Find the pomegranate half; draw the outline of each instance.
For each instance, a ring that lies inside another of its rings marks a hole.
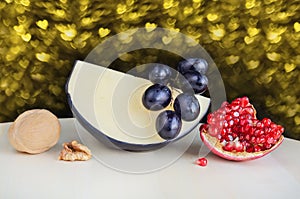
[[[214,112],[209,114],[207,118],[207,124],[200,125],[200,136],[204,144],[215,154],[228,160],[241,161],[256,159],[269,153],[278,147],[282,142],[284,138],[282,134],[284,132],[284,128],[280,125],[276,124],[266,117],[259,121],[256,117],[256,112],[253,106],[247,97],[234,99],[230,104],[228,102],[224,102],[219,109]]]

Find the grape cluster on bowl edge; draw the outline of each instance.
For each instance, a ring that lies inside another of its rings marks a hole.
[[[200,105],[194,94],[202,94],[207,90],[208,82],[206,75],[205,75],[208,69],[208,65],[207,61],[201,58],[189,58],[178,63],[178,72],[186,79],[186,83],[182,82],[184,84],[189,83],[187,87],[191,87],[193,92],[189,92],[189,89],[184,89],[185,85],[182,88],[183,93],[180,93],[175,99],[173,105],[173,110],[166,110],[161,112],[156,119],[156,130],[159,136],[164,139],[167,140],[175,138],[180,132],[182,125],[182,120],[187,121],[192,121],[196,119],[200,112]],[[172,93],[168,85],[172,75],[172,72],[168,66],[164,65],[156,65],[149,73],[149,80],[154,84],[147,88],[142,97],[142,102],[145,108],[152,111],[157,111],[165,108],[172,102]]]

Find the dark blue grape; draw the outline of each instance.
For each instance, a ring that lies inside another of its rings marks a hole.
[[[201,58],[191,58],[184,60],[180,62],[179,61],[178,67],[178,71],[182,74],[183,74],[189,71],[196,71],[203,75],[206,74],[206,73],[208,69],[208,64],[206,60]]]
[[[189,71],[183,74],[183,75],[186,79],[190,85],[193,89],[196,95],[197,94],[201,94],[205,92],[207,90],[208,86],[208,80],[206,76],[199,73],[200,72],[194,71]]]
[[[198,71],[200,74],[205,75],[208,69],[208,64],[206,60],[204,59],[199,58],[197,59],[196,59],[193,65],[193,67],[194,67],[196,71]]]
[[[172,72],[171,70],[168,66],[164,65],[160,65],[162,64],[154,66],[154,68],[150,71],[149,76],[149,80],[154,83],[158,83],[166,85],[170,79],[172,74]]]
[[[170,90],[167,86],[159,84],[154,84],[147,88],[142,98],[143,105],[149,110],[154,110],[152,111],[160,110],[166,107],[170,104],[171,98],[171,92]]]
[[[191,121],[195,120],[198,116],[200,112],[200,106],[198,101],[196,97],[192,94],[184,93],[182,93],[178,95],[175,100],[173,106],[176,113],[182,120],[187,121]]]
[[[178,115],[173,111],[169,110],[168,110],[161,112],[158,116],[156,120],[156,129],[160,137],[166,140],[172,139],[176,137],[179,133],[181,129],[182,125],[182,122]]]

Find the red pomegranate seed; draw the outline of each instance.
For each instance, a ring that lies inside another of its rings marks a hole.
[[[247,107],[245,106],[249,105],[249,101],[248,97],[242,97],[240,100],[241,104],[240,102],[241,106],[242,107]]]
[[[262,121],[263,124],[267,126],[268,126],[272,123],[270,119],[268,118],[263,118]]]
[[[244,147],[243,144],[238,141],[238,142],[235,143],[235,147],[234,145],[236,151],[239,152],[243,152],[244,151]]]
[[[225,128],[223,128],[220,133],[220,135],[224,137],[225,136],[227,135],[227,129]]]
[[[261,147],[257,145],[255,145],[254,148],[254,152],[258,152],[261,151]]]
[[[239,118],[237,117],[236,117],[234,118],[233,119],[234,123],[236,126],[239,122]]]
[[[250,140],[250,135],[248,134],[246,134],[244,139],[248,141]]]
[[[242,110],[242,114],[246,114],[244,115],[249,114],[251,117],[254,113],[254,111],[252,107],[252,106],[248,106],[250,107],[247,107]]]
[[[238,136],[238,134],[236,133],[232,133],[233,140],[234,138],[235,140]]]
[[[284,132],[284,128],[280,125],[277,126],[277,127],[280,132],[283,133]]]
[[[224,107],[228,105],[229,103],[226,101],[224,101],[221,106],[222,107]]]
[[[246,152],[250,153],[253,152],[254,152],[254,147],[253,146],[250,146],[246,147]]]
[[[223,145],[223,149],[226,151],[233,151],[234,149],[234,144],[231,140],[229,143],[228,141],[224,147]]]
[[[280,135],[281,137],[282,132],[279,130],[278,130],[274,132],[274,139],[277,139],[275,140],[279,139]]]
[[[250,138],[250,143],[252,144],[256,144],[256,136],[255,138],[254,136]]]
[[[228,121],[228,126],[230,127],[234,125],[234,121],[232,119]]]
[[[278,127],[279,126],[274,123],[271,123],[270,127],[273,129]]]
[[[224,118],[227,122],[228,121],[232,119],[232,116],[227,114],[226,114]]]
[[[249,123],[248,119],[242,119],[240,120],[240,124],[243,128],[244,127]]]
[[[256,127],[261,129],[265,127],[264,126],[263,122],[257,122],[256,125]]]
[[[267,140],[268,145],[269,144],[273,144],[274,140],[274,138],[272,137],[268,137]]]
[[[199,158],[196,162],[196,164],[203,167],[207,165],[207,161],[208,162],[206,158]]]
[[[261,144],[265,143],[266,140],[264,136],[260,136],[262,137],[258,137],[257,136],[256,141],[257,144]]]
[[[213,119],[212,114],[208,114],[207,119],[207,123],[211,123],[212,121],[212,117]]]
[[[246,133],[247,133],[252,136],[253,135],[255,134],[255,130],[252,126],[246,125],[245,127]]]
[[[263,147],[266,149],[270,149],[272,146],[272,145],[268,143],[264,143]]]

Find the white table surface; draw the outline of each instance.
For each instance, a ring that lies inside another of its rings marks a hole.
[[[80,140],[74,125],[74,119],[61,119],[62,130],[59,142],[47,152],[36,155],[30,155],[16,152],[9,143],[7,137],[7,129],[11,123],[0,123],[0,198],[81,198],[149,198],[153,199],[166,198],[247,198],[300,198],[300,142],[286,138],[281,146],[270,154],[260,159],[246,162],[233,162],[224,160],[211,154],[206,155],[209,164],[205,167],[200,167],[193,163],[198,157],[201,144],[199,136],[195,134],[195,139],[187,151],[178,159],[167,167],[153,172],[141,174],[135,174],[118,171],[107,166],[93,158],[89,161],[79,162],[64,162],[57,159],[63,142],[68,142],[75,139]],[[119,161],[126,161],[125,158]]]

